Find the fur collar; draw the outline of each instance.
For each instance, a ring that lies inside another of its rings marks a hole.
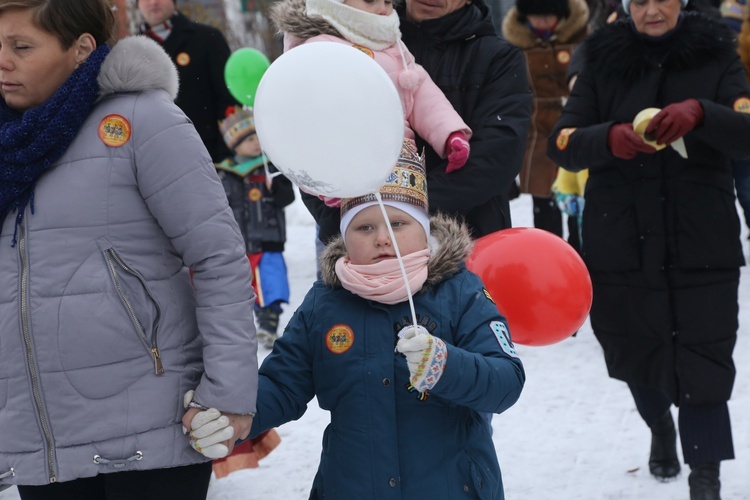
[[[652,58],[650,47],[645,38],[636,33],[628,17],[596,31],[585,41],[586,65],[595,73],[603,72],[614,78],[630,82],[637,80],[649,69],[660,63]],[[679,71],[700,66],[712,60],[723,57],[735,50],[733,39],[725,25],[695,12],[683,12],[684,18],[681,25],[664,43],[667,49],[666,54],[660,64],[667,71]]]
[[[124,38],[115,45],[103,63],[98,78],[100,89],[99,95],[100,99],[109,95],[122,92],[136,92],[154,89],[162,89],[168,92],[174,101],[178,91],[178,73],[170,57],[158,43],[145,36],[138,35]]]
[[[561,19],[551,41],[558,43],[567,43],[577,37],[581,31],[586,29],[589,16],[589,10],[588,6],[584,0],[568,0],[568,5],[571,13],[568,17]],[[521,49],[528,49],[540,45],[540,40],[534,35],[526,24],[519,21],[517,8],[513,6],[505,17],[502,24],[502,32],[505,39]]]
[[[473,248],[473,243],[466,226],[447,216],[441,215],[431,216],[431,238],[436,242],[430,245],[433,250],[428,263],[428,277],[422,289],[426,289],[458,272]],[[341,283],[335,272],[335,264],[338,259],[346,255],[346,249],[342,238],[340,235],[327,245],[320,258],[320,264],[322,279],[325,284],[334,288],[341,288]]]
[[[344,38],[329,22],[322,18],[318,17],[308,17],[306,13],[306,4],[305,0],[282,0],[275,3],[271,9],[270,18],[280,34],[290,34],[304,41],[310,38],[320,35],[330,35],[340,38]]]

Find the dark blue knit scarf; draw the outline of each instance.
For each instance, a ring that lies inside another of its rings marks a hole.
[[[8,107],[4,100],[0,98],[0,229],[7,214],[13,210],[17,212],[12,243],[15,247],[18,226],[22,220],[26,205],[30,203],[31,213],[34,214],[34,186],[39,177],[62,156],[77,134],[98,96],[99,90],[97,79],[102,63],[109,52],[109,47],[103,43],[70,76],[45,103],[22,113]]]

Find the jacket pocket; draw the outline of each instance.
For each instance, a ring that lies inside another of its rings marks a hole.
[[[0,409],[4,408],[7,401],[8,382],[7,375],[5,367],[6,363],[3,359],[3,352],[2,339],[0,339]]]
[[[494,500],[499,486],[499,477],[492,473],[492,468],[486,467],[468,453],[465,452],[459,463],[460,475],[463,481],[462,490],[472,498],[477,498],[481,500]]]
[[[163,371],[158,350],[157,337],[160,315],[160,309],[142,276],[125,263],[106,240],[98,241],[100,252],[94,252],[83,260],[71,278],[63,294],[60,305],[58,341],[62,367],[70,383],[83,395],[89,398],[103,398],[119,393],[151,370]]]
[[[682,269],[708,270],[715,269],[734,269],[745,264],[740,239],[740,222],[736,210],[734,194],[710,185],[685,182],[676,186],[675,205],[675,238],[677,249],[677,265]]]
[[[638,270],[641,265],[638,222],[635,203],[628,193],[624,193],[616,189],[602,189],[586,192],[586,207],[583,213],[583,253],[585,262],[591,271],[619,271]]]

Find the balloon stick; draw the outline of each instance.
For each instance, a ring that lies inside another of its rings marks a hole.
[[[417,322],[414,304],[411,290],[409,282],[395,236],[392,229],[391,224],[384,206],[380,192],[375,192],[374,194],[377,200],[383,214],[392,244],[393,244],[397,259],[405,284],[413,322],[415,329],[417,326]]]

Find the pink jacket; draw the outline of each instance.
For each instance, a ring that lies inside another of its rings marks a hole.
[[[398,42],[383,50],[377,51],[360,46],[356,47],[371,56],[388,74],[400,95],[404,111],[405,121],[404,126],[405,138],[414,141],[416,133],[426,141],[442,158],[446,157],[445,145],[450,134],[457,131],[463,132],[467,140],[471,139],[472,132],[455,110],[443,93],[431,79],[423,67],[415,63],[414,57],[402,43]],[[284,50],[286,51],[304,43],[320,42],[324,41],[342,43],[353,47],[356,45],[341,38],[330,35],[321,34],[303,41],[295,36],[287,33],[284,37]],[[413,88],[405,88],[410,86],[405,77],[399,78],[406,71],[401,54],[402,49],[408,65],[408,72],[414,72],[418,80]]]

